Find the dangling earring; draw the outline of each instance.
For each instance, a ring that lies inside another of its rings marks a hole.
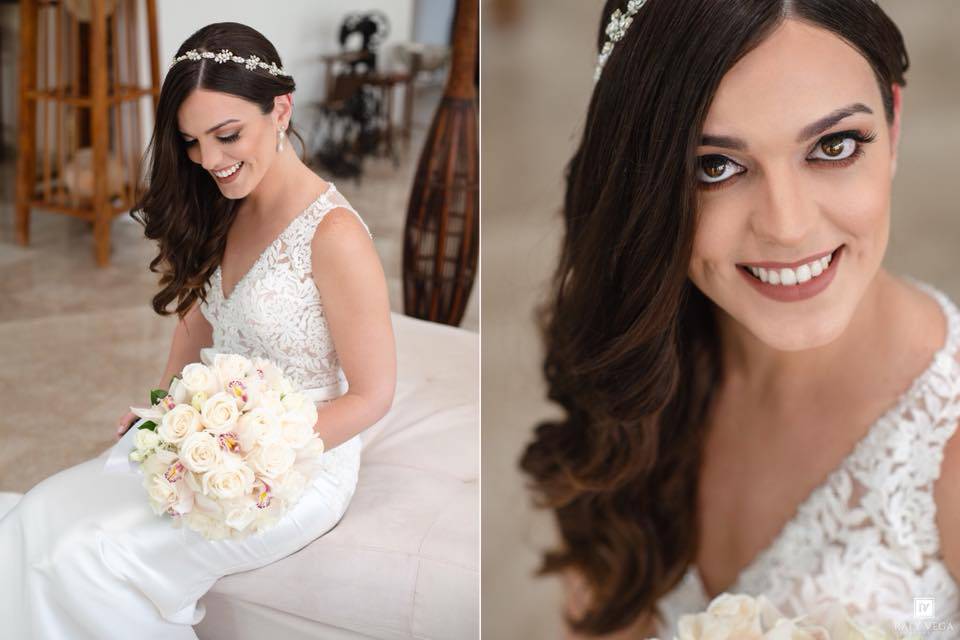
[[[284,129],[280,128],[278,131],[278,139],[276,149],[278,153],[282,151],[284,147],[284,142],[286,137]]]

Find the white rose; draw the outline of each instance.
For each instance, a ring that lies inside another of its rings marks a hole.
[[[290,420],[286,415],[281,421],[281,426],[280,430],[282,438],[289,446],[296,450],[303,448],[316,434],[313,427],[315,423],[306,421],[297,416]]]
[[[266,388],[262,388],[259,394],[257,405],[258,408],[268,409],[277,415],[282,415],[286,410],[281,399],[281,393],[278,389]]]
[[[196,432],[186,437],[180,446],[180,458],[186,468],[197,473],[204,473],[220,465],[222,452],[216,437],[207,432]]]
[[[136,450],[142,453],[148,452],[159,446],[160,442],[160,438],[152,429],[138,429],[134,441],[134,445]]]
[[[229,527],[237,531],[243,531],[257,518],[259,509],[257,508],[254,500],[250,498],[245,497],[240,499],[230,501],[224,504],[224,523]]]
[[[290,470],[296,458],[296,452],[284,441],[280,439],[265,439],[247,456],[247,461],[257,473],[269,479],[275,478]]]
[[[204,402],[200,416],[200,420],[207,430],[216,435],[228,432],[236,425],[241,413],[234,398],[226,392],[218,392]]]
[[[147,490],[148,496],[154,511],[158,514],[162,514],[172,507],[181,506],[183,496],[180,490],[187,488],[179,483],[171,483],[161,474],[154,474],[145,478],[144,485]],[[190,503],[192,505],[192,495]]]
[[[195,510],[184,517],[184,521],[187,526],[209,540],[220,540],[230,536],[230,529],[221,520],[216,517],[200,511]]]
[[[232,456],[225,455],[222,462],[218,467],[203,474],[201,482],[203,493],[216,499],[229,499],[238,498],[251,492],[255,477],[253,470],[247,465]]]
[[[259,407],[244,414],[239,418],[236,429],[241,449],[245,452],[251,452],[264,438],[274,436],[280,429],[280,421],[276,413],[264,407]]]
[[[157,434],[162,441],[178,445],[188,434],[201,430],[202,426],[200,416],[192,406],[184,404],[177,406],[163,416],[157,429]]]
[[[756,602],[750,597],[745,595],[722,593],[712,600],[705,613],[681,615],[677,626],[679,640],[705,640],[711,638],[735,638],[745,640],[760,640],[764,636]]]
[[[250,360],[238,354],[221,354],[214,355],[213,368],[220,380],[221,390],[225,389],[227,384],[233,380],[243,380],[253,367]]]
[[[305,490],[307,482],[307,478],[301,473],[294,469],[292,469],[276,479],[271,487],[274,495],[278,498],[290,504],[297,502]]]
[[[190,394],[188,389],[184,384],[181,378],[177,377],[174,377],[171,382],[168,394],[172,397],[175,404],[179,404],[188,402]]]
[[[201,363],[192,363],[185,366],[181,372],[181,382],[187,395],[191,396],[199,392],[202,392],[208,395],[212,395],[220,390],[219,385],[220,384],[215,372],[209,367]]]

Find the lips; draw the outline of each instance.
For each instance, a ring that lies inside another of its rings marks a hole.
[[[779,269],[784,268],[795,269],[805,264],[808,264],[821,259],[834,253],[837,248],[831,250],[822,252],[794,262],[775,262],[771,261],[763,262],[749,262],[739,263],[738,266],[772,269]]]

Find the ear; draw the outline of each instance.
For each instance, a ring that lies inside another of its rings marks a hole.
[[[900,85],[892,84],[892,93],[894,117],[890,128],[891,144],[891,176],[895,176],[897,168],[897,162],[898,150],[901,128],[902,100],[902,89]]]
[[[292,116],[292,108],[293,102],[292,97],[292,93],[279,95],[275,97],[273,114],[275,126],[279,128],[281,126],[285,129],[289,126],[289,122]]]

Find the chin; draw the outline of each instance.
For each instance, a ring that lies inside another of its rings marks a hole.
[[[785,329],[783,325],[775,326],[755,326],[745,325],[748,330],[758,339],[770,347],[779,351],[796,352],[814,349],[828,345],[840,337],[848,325],[849,318],[834,317],[834,318],[816,321],[812,319],[807,321],[795,323]]]

